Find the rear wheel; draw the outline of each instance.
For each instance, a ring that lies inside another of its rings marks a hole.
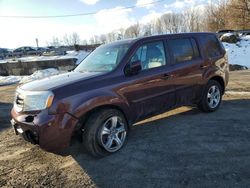
[[[207,85],[205,89],[205,91],[203,95],[202,99],[198,105],[199,109],[205,112],[211,112],[215,111],[219,108],[222,98],[222,88],[218,81],[212,80],[210,80]]]
[[[123,115],[120,111],[113,109],[103,109],[96,112],[91,115],[86,123],[83,133],[83,142],[84,146],[89,153],[94,156],[99,157],[105,156],[111,153],[113,153],[121,149],[125,142],[128,130],[126,121]]]

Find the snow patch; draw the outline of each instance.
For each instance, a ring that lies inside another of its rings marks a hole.
[[[0,86],[9,85],[19,83],[20,81],[23,77],[24,76],[0,76]]]
[[[0,63],[13,63],[21,61],[21,62],[25,62],[42,61],[54,60],[63,59],[77,59],[76,64],[79,64],[90,52],[79,50],[81,51],[68,51],[66,55],[60,56],[30,56],[18,58],[12,58],[1,60],[0,59]]]
[[[247,36],[242,36],[241,39],[244,40],[250,40],[250,35],[245,35]]]
[[[229,37],[235,34],[231,33],[226,33],[221,36],[223,37]]]
[[[21,79],[19,83],[22,84],[20,83],[25,83],[36,80],[40,79],[54,75],[60,74],[61,72],[57,69],[53,68],[49,68],[49,69],[40,70],[36,71],[31,75],[29,76],[25,76]]]
[[[0,86],[20,83],[26,83],[35,80],[44,78],[50,76],[59,74],[63,72],[64,71],[60,71],[54,68],[50,68],[48,69],[41,70],[35,71],[32,75],[26,76],[0,76]],[[81,63],[82,61],[90,52],[84,51],[68,51],[66,55],[62,56],[36,56],[24,57],[16,59],[12,59],[0,60],[0,63],[11,63],[19,61],[31,62],[34,61],[42,61],[60,59],[77,59],[76,62],[77,65]]]
[[[21,84],[29,82],[40,79],[54,75],[56,75],[64,72],[58,70],[54,68],[48,68],[50,69],[39,70],[34,72],[32,75],[28,76],[0,76],[0,86],[6,85],[17,84]]]
[[[223,42],[223,44],[226,50],[228,55],[228,59],[230,64],[236,64],[248,67],[250,68],[250,36],[244,36],[240,38],[241,40],[235,44],[231,44],[229,43]]]

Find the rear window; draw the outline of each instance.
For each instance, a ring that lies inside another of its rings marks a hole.
[[[172,49],[174,60],[175,63],[181,63],[179,62],[189,61],[195,59],[200,56],[196,41],[192,38],[188,38],[186,39],[179,39],[169,40],[169,44],[171,49]]]
[[[222,49],[221,45],[217,37],[213,35],[208,35],[205,37],[206,43],[206,50],[208,58],[213,58],[221,56],[223,52]]]

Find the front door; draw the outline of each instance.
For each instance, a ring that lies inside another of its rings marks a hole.
[[[174,87],[172,79],[172,74],[168,66],[169,57],[165,49],[165,43],[162,41],[155,41],[153,42],[148,42],[140,45],[135,52],[130,61],[131,62],[139,60],[141,61],[142,69],[137,75],[129,76],[126,77],[126,81],[127,83],[125,88],[123,88],[123,94],[129,103],[129,104],[136,112],[136,120],[142,119],[146,117],[154,115],[164,111],[165,110],[172,107],[175,103],[175,94]]]

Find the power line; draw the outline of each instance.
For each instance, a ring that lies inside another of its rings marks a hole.
[[[97,11],[93,12],[82,13],[74,14],[59,15],[43,16],[12,16],[4,15],[0,15],[0,18],[36,18],[34,19],[39,18],[56,18],[73,17],[81,16],[94,15],[96,14],[100,11]],[[119,8],[120,9],[112,10],[108,10],[111,11],[118,11],[126,9],[136,8],[145,6],[154,4],[159,3],[164,1],[166,0],[158,0],[148,3],[137,5],[128,6]]]

